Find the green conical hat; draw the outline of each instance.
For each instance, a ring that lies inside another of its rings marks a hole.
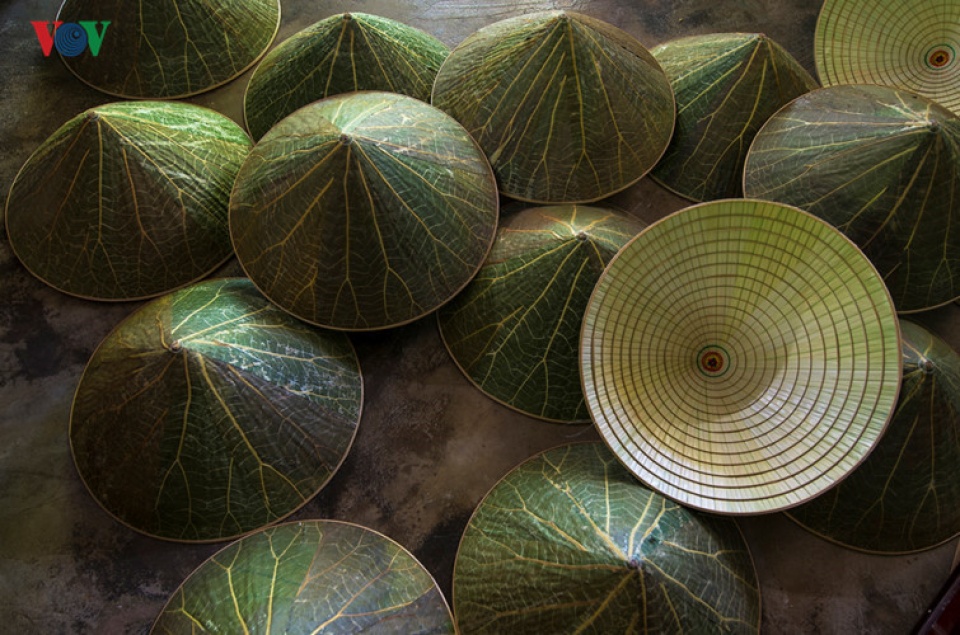
[[[717,513],[748,514],[779,511],[811,499],[843,478],[865,457],[881,435],[894,408],[901,378],[899,330],[893,304],[876,270],[854,244],[828,224],[797,209],[763,200],[725,200],[688,207],[650,226],[619,252],[604,272],[586,310],[581,341],[581,370],[588,407],[601,435],[625,466],[653,489],[685,505]]]
[[[57,31],[56,41],[66,66],[84,82],[105,93],[128,98],[180,98],[210,90],[238,77],[264,53],[275,38],[280,22],[280,0],[156,0],[149,2],[122,0],[65,0],[56,19],[65,23]],[[96,28],[102,32],[102,43],[96,56],[91,50],[82,50],[80,44],[90,40],[78,22],[97,20]],[[60,39],[68,40],[66,53]]]
[[[499,202],[493,173],[477,145],[457,122],[437,109],[410,97],[383,92],[359,92],[331,97],[302,108],[272,128],[257,145],[240,171],[231,200],[231,234],[240,263],[264,294],[282,308],[306,321],[342,330],[376,330],[409,322],[438,308],[461,290],[479,269],[495,238]]]
[[[439,71],[433,91],[433,103],[453,115],[476,138],[492,162],[502,193],[523,200],[548,203],[588,202],[608,196],[633,184],[651,169],[663,153],[673,130],[676,109],[668,80],[652,55],[630,35],[601,21],[568,11],[550,11],[514,17],[482,28],[455,48]]]
[[[388,18],[354,12],[331,16],[297,33],[267,54],[252,76],[245,92],[244,110],[247,126],[254,138],[260,138],[270,127],[295,110],[309,103],[331,95],[359,90],[380,90],[405,94],[424,101],[429,99],[436,73],[449,52],[443,43],[422,31]]]
[[[637,483],[601,443],[568,445],[545,452],[516,467],[486,495],[466,527],[454,566],[453,609],[462,635],[486,633],[524,635],[591,633],[758,633],[761,615],[759,587],[749,551],[734,520],[705,515],[677,505]]]
[[[158,635],[202,632],[266,634],[273,633],[322,633],[326,635],[361,633],[384,633],[438,635],[454,635],[451,612],[434,580],[414,556],[388,537],[361,526],[333,520],[315,520],[278,525],[252,534],[221,550],[193,572],[168,601],[150,632]]]
[[[960,298],[960,119],[927,99],[891,88],[875,86],[835,86],[814,91],[792,102],[769,120],[756,137],[745,162],[744,189],[747,196],[775,200],[802,208],[837,226],[863,249],[883,276],[900,312],[920,311]]]
[[[498,239],[480,272],[461,294],[438,313],[440,328],[447,349],[468,378],[489,396],[524,413],[550,420],[564,422],[589,422],[579,379],[577,346],[584,308],[598,277],[614,254],[645,225],[621,213],[603,209],[569,205],[527,209],[506,218],[498,232]]]
[[[814,53],[818,73],[824,85],[851,84],[875,84],[892,86],[918,93],[937,102],[956,113],[960,113],[960,4],[955,0],[826,0],[822,6],[814,37]]]
[[[781,107],[796,97],[817,87],[816,82],[787,51],[762,34],[740,33],[718,33],[681,38],[658,46],[651,51],[670,79],[677,101],[677,117],[676,130],[664,156],[651,173],[654,178],[673,191],[692,200],[703,201],[742,196],[742,165],[751,141],[764,122]]]
[[[247,279],[218,279],[194,285],[149,303],[125,320],[104,340],[85,369],[74,400],[70,429],[71,446],[79,474],[95,499],[119,521],[150,536],[181,541],[214,541],[240,535],[278,520],[297,510],[323,487],[341,464],[355,436],[362,403],[362,381],[354,350],[344,334],[325,332],[301,323],[267,302]]]
[[[124,102],[95,107],[65,123],[32,154],[15,178],[6,203],[6,228],[14,252],[32,274],[63,292],[92,299],[125,300],[155,296],[204,277],[231,256],[227,211],[230,191],[239,168],[253,145],[244,131],[230,119],[211,110],[187,104],[167,102]]]
[[[806,504],[791,510],[791,517],[811,531],[843,545],[870,552],[905,553],[928,549],[956,537],[960,532],[960,377],[960,358],[945,342],[922,327],[902,320],[903,348],[903,384],[897,409],[886,432],[866,461],[838,486]]]

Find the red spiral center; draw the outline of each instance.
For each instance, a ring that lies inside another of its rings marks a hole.
[[[720,372],[723,370],[725,363],[723,356],[718,352],[714,351],[707,351],[701,355],[700,364],[703,371],[712,374]]]
[[[948,65],[952,60],[952,53],[949,49],[943,48],[936,48],[928,54],[928,64],[934,68],[942,68]]]

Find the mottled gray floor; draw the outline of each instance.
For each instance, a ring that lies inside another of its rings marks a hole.
[[[99,340],[137,304],[101,304],[65,297],[31,278],[10,253],[4,238],[0,243],[0,633],[145,633],[162,604],[184,577],[220,545],[184,546],[144,538],[111,520],[86,493],[71,464],[67,436],[70,401],[84,364]],[[366,405],[355,448],[328,488],[294,518],[328,517],[352,520],[391,535],[419,556],[447,592],[459,534],[477,502],[503,473],[538,450],[568,441],[597,438],[591,427],[565,427],[539,422],[510,411],[475,392],[446,356],[432,318],[394,331],[354,338],[366,380]],[[865,556],[836,547],[803,532],[782,515],[745,519],[741,524],[752,549],[762,584],[765,633],[903,633],[914,625],[948,576],[956,542],[919,555],[896,557]],[[573,8],[617,24],[649,46],[682,35],[715,31],[763,31],[778,41],[813,71],[811,40],[819,3],[806,0],[616,0],[535,2],[520,0],[477,2],[390,0],[346,2],[284,0],[281,39],[325,16],[347,9],[376,13],[417,25],[453,46],[475,29],[494,20],[539,8]],[[60,0],[9,0],[0,5],[0,183],[4,193],[30,152],[59,125],[85,108],[111,100],[76,81],[56,58],[43,59],[29,20],[52,20]],[[617,203],[649,221],[685,205],[647,179],[616,198]],[[960,348],[960,309],[953,305],[916,318]],[[194,101],[239,119],[244,78]]]

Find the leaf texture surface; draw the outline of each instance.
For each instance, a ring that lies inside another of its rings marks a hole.
[[[40,145],[23,166],[10,189],[6,205],[6,230],[15,253],[34,275],[63,292],[92,299],[109,300],[141,299],[164,293],[206,276],[232,254],[228,228],[228,201],[233,182],[252,145],[246,133],[230,119],[211,110],[188,104],[160,102],[123,102],[96,107],[71,119]]]
[[[231,200],[231,234],[240,263],[264,294],[280,307],[309,322],[342,330],[371,330],[404,324],[435,310],[461,290],[480,267],[494,240],[499,206],[494,177],[478,146],[458,123],[439,110],[410,97],[382,92],[360,92],[327,98],[297,111],[273,128],[255,148],[241,170]]]
[[[224,540],[275,522],[298,509],[326,484],[344,459],[356,433],[362,402],[362,380],[353,347],[344,335],[322,331],[299,322],[267,302],[247,279],[221,279],[200,283],[151,302],[124,321],[103,341],[86,368],[75,397],[69,437],[78,471],[94,498],[114,517],[138,531],[161,538],[184,541]]]
[[[866,461],[841,483],[821,496],[789,512],[790,516],[804,527],[842,545],[865,551],[884,553],[906,553],[927,549],[948,541],[960,532],[960,358],[945,342],[917,324],[903,320],[901,324],[903,336],[903,385],[895,414],[886,432]]]
[[[467,527],[456,559],[454,574],[454,611],[462,635],[512,633],[521,634],[612,633],[759,633],[760,609],[759,588],[749,552],[734,520],[708,516],[682,507],[637,483],[602,443],[563,446],[538,455],[513,470],[484,498]]]
[[[502,224],[493,248],[482,269],[465,290],[437,313],[444,342],[459,367],[478,388],[502,403],[533,416],[560,422],[589,422],[589,417],[580,385],[578,366],[578,345],[583,313],[596,281],[613,255],[645,226],[639,221],[615,211],[581,206],[556,206],[527,209],[507,218]]]
[[[609,24],[573,12],[551,11],[511,18],[482,28],[454,49],[441,68],[434,86],[432,102],[461,122],[480,144],[494,168],[502,193],[516,199],[545,203],[593,202],[630,186],[650,170],[663,153],[674,127],[675,105],[669,82],[654,58],[635,38]]]
[[[451,612],[432,577],[414,557],[393,540],[363,527],[338,521],[320,520],[284,524],[254,533],[225,548],[199,567],[171,597],[150,632],[157,635],[178,635],[186,633],[240,633],[263,635],[286,633],[325,635],[360,633],[375,635],[454,635]]]
[[[694,201],[705,201],[742,196],[743,165],[749,146],[760,127],[781,107],[793,99],[817,87],[816,82],[791,55],[775,42],[762,34],[723,33],[684,37],[653,48],[652,53],[670,79],[677,101],[677,123],[670,146],[650,175],[671,190]]]
[[[331,16],[297,33],[269,52],[255,70],[246,89],[244,100],[245,119],[252,136],[258,139],[277,122],[297,109],[319,99],[336,94],[360,90],[369,90],[401,93],[428,102],[436,74],[449,52],[445,45],[429,34],[389,18],[355,12]]]
[[[881,273],[900,312],[922,311],[960,298],[960,119],[930,100],[900,90],[876,86],[831,86],[800,97],[775,115],[758,134],[750,150],[745,166],[744,189],[747,196],[779,201],[805,209],[836,226],[860,246]]]
[[[64,63],[78,78],[100,91],[117,96],[131,98],[182,98],[215,88],[239,76],[266,52],[276,35],[280,21],[280,0],[120,0],[65,0],[56,19],[68,23],[96,20],[100,29],[108,22],[99,53],[95,56],[88,51],[72,57],[63,57]]]

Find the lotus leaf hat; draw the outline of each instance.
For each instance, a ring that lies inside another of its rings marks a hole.
[[[590,421],[580,384],[578,365],[579,333],[587,300],[606,264],[622,246],[645,226],[642,222],[620,212],[588,206],[562,205],[530,208],[508,216],[502,221],[494,247],[481,269],[464,291],[437,312],[443,342],[459,367],[474,384],[492,398],[526,414],[552,421],[569,423]]]
[[[490,164],[464,128],[444,112],[411,97],[386,92],[363,91],[330,97],[301,108],[277,124],[261,139],[240,170],[230,202],[230,229],[238,260],[252,280],[271,301],[302,320],[340,330],[376,330],[408,323],[435,310],[458,293],[478,271],[494,241],[500,204]]]
[[[449,607],[433,578],[413,555],[393,540],[369,528],[336,520],[314,520],[283,524],[255,532],[224,548],[200,566],[173,594],[150,631],[155,635],[194,632],[198,627],[204,631],[226,633],[424,633],[450,635],[455,634]]]
[[[206,276],[232,255],[228,226],[228,202],[234,180],[253,143],[243,130],[230,119],[207,108],[176,102],[123,102],[94,107],[66,122],[35,151],[21,169],[11,187],[6,205],[6,227],[13,251],[31,273],[61,291],[86,298],[102,300],[126,300],[147,298],[165,293]]]
[[[735,521],[690,510],[638,484],[601,442],[562,446],[539,454],[512,470],[483,499],[466,527],[454,564],[453,607],[461,635],[512,633],[530,635],[549,633],[592,633],[664,632],[758,634],[761,614],[759,586],[750,553]]]
[[[65,0],[56,19],[64,24],[56,29],[55,41],[67,68],[83,81],[98,90],[115,96],[139,99],[183,98],[216,88],[236,78],[253,65],[266,51],[276,36],[280,22],[280,0],[159,0],[147,1],[114,0],[107,2],[91,0]],[[96,20],[101,42],[96,55],[84,51],[89,39],[79,22]]]
[[[960,118],[927,98],[890,87],[843,85],[815,90],[789,103],[768,121],[753,140],[744,169],[744,190],[747,196],[777,201],[807,210],[842,230],[865,252],[883,276],[899,311],[914,312],[940,306],[960,296]]]
[[[440,69],[433,90],[432,103],[458,119],[477,140],[494,167],[502,193],[513,198],[540,203],[570,203],[595,201],[627,188],[646,174],[663,154],[674,128],[675,104],[669,81],[652,55],[634,37],[602,21],[569,11],[548,11],[513,17],[487,26],[474,33],[453,50]]]
[[[918,324],[903,319],[901,326],[903,341],[903,386],[893,419],[872,453],[849,477],[822,495],[788,512],[793,519],[811,531],[841,545],[864,551],[889,554],[914,552],[932,548],[960,534],[960,428],[960,357],[947,343]]]
[[[670,79],[677,101],[677,122],[673,137],[663,157],[651,173],[652,177],[677,194],[696,201],[705,201],[742,196],[742,179],[743,163],[753,137],[768,118],[784,105],[804,93],[817,87],[815,80],[786,50],[765,35],[749,33],[717,33],[684,37],[661,44],[651,51]]]
[[[217,279],[193,285],[148,303],[122,322],[99,346],[84,371],[74,399],[69,434],[74,460],[81,478],[98,503],[117,520],[147,535],[170,540],[196,542],[226,540],[281,520],[304,505],[329,481],[344,459],[355,437],[362,404],[362,379],[354,350],[345,335],[308,326],[271,305],[247,279]]]
[[[244,113],[247,126],[253,137],[258,139],[278,121],[304,105],[330,95],[361,90],[378,90],[405,94],[428,102],[437,71],[449,52],[445,45],[431,35],[392,19],[363,13],[354,12],[333,15],[298,32],[269,52],[255,70],[247,86],[244,97]]]

